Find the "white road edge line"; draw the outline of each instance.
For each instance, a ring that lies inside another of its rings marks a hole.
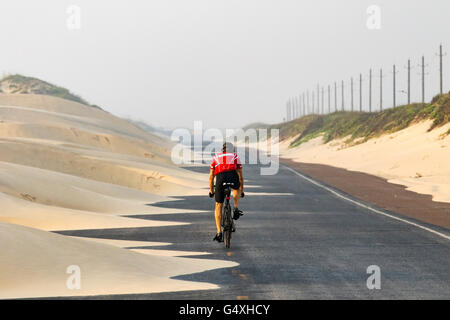
[[[284,166],[289,170],[302,178],[319,187],[331,193],[340,198],[350,202],[356,205],[371,211],[378,214],[388,217],[392,219],[400,221],[416,227],[427,231],[439,236],[447,240],[450,240],[450,236],[413,222],[394,216],[373,208],[368,206],[364,204],[349,198],[318,182],[303,175],[290,167]]]

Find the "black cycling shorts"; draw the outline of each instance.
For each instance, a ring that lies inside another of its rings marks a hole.
[[[224,201],[225,196],[224,192],[225,186],[224,188],[223,183],[232,183],[231,188],[236,190],[240,188],[240,185],[239,176],[236,170],[231,171],[223,172],[222,172],[216,175],[215,190],[215,198],[216,202],[221,203],[225,202]]]

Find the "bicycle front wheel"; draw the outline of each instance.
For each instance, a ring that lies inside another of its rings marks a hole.
[[[225,207],[224,213],[225,215],[225,221],[224,226],[225,224],[224,233],[224,240],[226,247],[226,248],[230,248],[231,237],[232,233],[232,227],[231,212],[231,208],[229,204]]]

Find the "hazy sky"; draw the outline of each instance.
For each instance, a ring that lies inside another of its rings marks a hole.
[[[285,104],[287,99],[308,89],[313,90],[318,83],[325,85],[345,79],[347,88],[350,77],[358,77],[362,71],[366,80],[370,66],[377,75],[381,66],[385,69],[384,104],[389,107],[392,103],[392,63],[398,64],[398,90],[406,89],[406,61],[410,56],[415,67],[424,53],[427,60],[427,100],[438,91],[438,59],[436,55],[440,42],[450,53],[450,0],[425,1],[421,0],[314,0],[310,1],[290,0],[131,0],[124,1],[98,0],[28,0],[0,1],[0,25],[2,33],[0,52],[0,71],[10,73],[19,73],[39,78],[66,87],[75,93],[117,115],[140,119],[157,126],[174,127],[192,127],[194,120],[203,120],[207,127],[233,128],[253,122],[280,122],[285,115]],[[368,17],[366,10],[371,5],[378,5],[381,10],[381,30],[369,30],[366,24]],[[77,5],[81,10],[81,29],[70,30],[66,25],[70,15],[66,11],[70,5]],[[420,101],[419,70],[417,66],[412,72],[412,99]],[[450,87],[450,60],[447,56],[444,61],[444,81],[446,92]],[[374,78],[374,109],[378,106],[379,78]],[[398,102],[405,103],[406,96],[399,92]],[[367,80],[363,89],[365,105],[367,100]]]

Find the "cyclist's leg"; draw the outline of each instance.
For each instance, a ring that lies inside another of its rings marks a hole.
[[[224,199],[223,180],[223,176],[224,175],[220,174],[216,176],[215,195],[216,204],[215,207],[215,217],[216,223],[217,233],[221,233],[222,215],[222,211]]]
[[[234,189],[233,191],[233,195],[234,207],[237,208],[239,207],[239,203],[241,196],[240,189]]]
[[[239,177],[236,171],[233,173],[231,178],[233,183],[234,183],[233,192],[233,196],[234,208],[238,208],[239,207],[239,203],[241,196],[241,187],[239,179]]]
[[[215,218],[217,230],[217,233],[220,233],[221,231],[222,213],[222,211],[223,203],[216,202],[215,209]]]

